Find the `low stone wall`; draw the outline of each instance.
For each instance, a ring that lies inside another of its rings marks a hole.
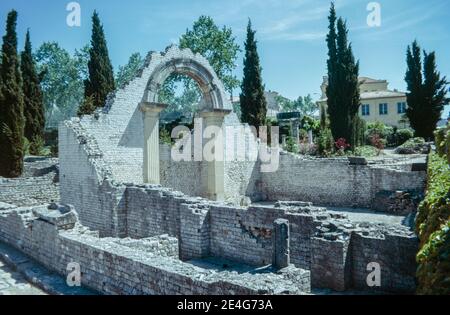
[[[56,214],[45,207],[33,208],[18,208],[5,204],[0,204],[0,241],[8,243],[37,260],[49,268],[63,275],[68,273],[67,269],[69,262],[77,262],[80,266],[82,285],[106,294],[301,294],[310,291],[309,272],[293,267],[286,268],[277,273],[266,270],[260,272],[253,270],[239,274],[229,271],[217,272],[180,261],[173,253],[173,243],[168,237],[137,240],[127,240],[112,238],[100,238],[94,233],[79,225],[74,212],[61,211]],[[168,252],[162,251],[159,245],[163,241],[169,241]]]
[[[59,200],[59,174],[58,159],[51,158],[27,156],[24,160],[24,172],[21,177],[11,179],[0,177],[0,201],[11,203],[18,205],[36,205]]]
[[[368,165],[350,165],[347,158],[320,159],[298,156],[288,153],[281,153],[279,169],[272,173],[261,173],[261,194],[265,200],[302,200],[325,206],[370,208],[378,192],[383,191],[423,191],[425,187],[426,172],[421,171],[415,172],[396,169],[392,166],[386,167],[380,164]]]

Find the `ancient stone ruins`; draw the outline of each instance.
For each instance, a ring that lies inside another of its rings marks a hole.
[[[315,159],[275,150],[270,153],[276,162],[276,169],[263,169],[267,164],[261,157],[260,142],[246,126],[240,124],[219,80],[205,58],[172,45],[164,53],[149,52],[145,65],[137,77],[110,96],[104,108],[93,115],[62,122],[59,127],[59,161],[32,157],[26,160],[27,172],[23,178],[11,180],[0,179],[0,241],[10,244],[50,269],[66,276],[68,263],[75,262],[81,267],[81,284],[102,294],[304,294],[321,289],[340,291],[352,290],[406,293],[415,291],[415,256],[419,242],[410,227],[417,198],[423,193],[426,173],[418,168],[416,160],[394,157],[360,162],[345,158]],[[166,105],[158,103],[158,89],[167,77],[174,72],[191,76],[198,84],[204,97],[191,138],[202,141],[202,131],[209,126],[219,127],[225,141],[216,141],[215,154],[220,153],[223,158],[214,160],[196,159],[197,149],[186,142],[176,150],[192,158],[179,161],[173,159],[173,148],[159,143],[159,113]],[[380,285],[373,285],[368,279],[374,265],[380,266]]]

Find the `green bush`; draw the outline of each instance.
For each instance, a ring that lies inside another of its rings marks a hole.
[[[309,116],[305,115],[301,120],[300,125],[301,123],[301,128],[307,131],[312,130],[314,136],[316,136],[320,133],[320,129],[321,125],[320,126],[320,121],[313,118]]]
[[[381,139],[385,141],[386,145],[389,146],[395,145],[394,140],[394,128],[386,125],[381,122],[377,121],[376,122],[368,123],[366,127],[365,137],[366,139],[366,144],[371,144],[372,138],[376,135],[378,135]]]
[[[413,131],[409,129],[399,129],[394,133],[395,143],[396,146],[399,146],[403,144],[414,136]]]
[[[447,223],[443,225],[440,229],[431,234],[429,240],[424,245],[417,255],[417,261],[419,265],[417,272],[417,276],[419,285],[417,292],[420,294],[429,294],[450,295],[450,220],[447,220]]]
[[[330,129],[328,128],[324,128],[319,132],[319,136],[316,139],[318,154],[321,156],[330,156],[333,152],[334,144],[334,140]]]
[[[29,144],[29,153],[32,155],[37,155],[35,156],[43,155],[43,152],[45,144],[44,139],[41,137],[36,135]]]
[[[164,128],[162,128],[161,130],[160,128],[159,137],[160,143],[171,145],[172,145],[172,139],[170,134],[168,130]]]
[[[446,137],[447,155],[447,162],[450,166],[450,125],[449,123]]]
[[[450,168],[445,158],[433,153],[429,155],[428,175],[427,190],[425,198],[419,205],[416,221],[416,231],[420,240],[420,250],[416,258],[419,265],[417,272],[418,284],[417,292],[423,294],[450,294],[450,274],[449,228],[448,230],[450,215]]]
[[[294,153],[299,153],[299,149],[298,145],[293,137],[287,137],[286,140],[286,144],[284,148],[286,151]]]
[[[436,151],[438,155],[442,157],[443,156],[446,154],[447,147],[446,142],[446,138],[447,128],[439,128],[434,132],[435,140]]]
[[[369,146],[368,145],[364,146],[356,147],[352,153],[352,155],[356,156],[369,157],[373,157],[379,155],[379,150],[373,146]]]
[[[366,137],[367,125],[365,121],[358,116],[355,116],[353,121],[352,128],[352,136],[351,143],[353,147],[362,146],[366,143]]]

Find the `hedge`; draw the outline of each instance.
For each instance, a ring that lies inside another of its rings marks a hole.
[[[417,276],[418,282],[417,293],[422,294],[450,294],[450,184],[450,169],[446,156],[440,156],[436,153],[430,153],[428,160],[428,179],[426,196],[419,206],[416,222],[416,231],[420,240],[420,249],[416,258],[418,263]]]

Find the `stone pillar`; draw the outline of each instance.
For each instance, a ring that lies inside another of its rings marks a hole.
[[[159,120],[160,112],[166,108],[166,104],[146,102],[140,102],[140,109],[143,113],[144,135],[144,150],[143,173],[143,179],[144,183],[159,184],[160,182],[160,168],[159,163],[160,159],[159,152]]]
[[[291,125],[292,137],[293,137],[296,144],[299,145],[299,121],[297,118],[291,121]]]
[[[203,160],[206,165],[207,176],[205,177],[204,188],[204,193],[205,197],[211,200],[219,201],[224,199],[224,154],[225,136],[223,128],[222,130],[224,117],[229,114],[232,110],[220,109],[213,108],[215,109],[206,109],[200,112],[199,115],[203,120],[203,128],[205,129],[211,126],[215,126],[222,129],[221,136],[219,139],[217,134],[214,135],[214,140],[208,139],[203,141],[203,148],[211,142],[209,141],[214,141],[215,158],[211,161],[205,160],[205,156],[203,156]]]
[[[284,268],[289,266],[290,262],[290,258],[289,239],[290,235],[289,228],[289,221],[285,219],[278,219],[274,221],[273,249],[273,260],[272,264],[274,268],[279,269]]]

